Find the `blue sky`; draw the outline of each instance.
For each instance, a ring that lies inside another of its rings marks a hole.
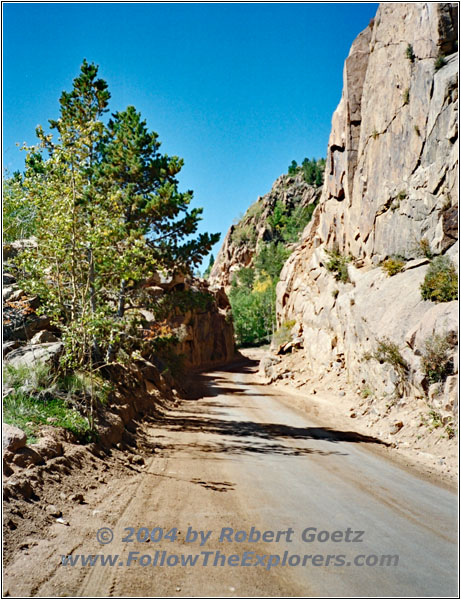
[[[343,64],[353,40],[375,14],[378,5],[370,3],[182,3],[3,3],[3,165],[10,171],[22,169],[24,157],[15,142],[34,144],[36,124],[48,125],[48,119],[58,116],[58,100],[62,90],[70,90],[83,58],[100,65],[99,75],[107,81],[112,95],[110,106],[112,113],[133,104],[147,121],[149,128],[157,132],[164,152],[184,158],[185,166],[179,177],[181,190],[194,189],[194,205],[205,207],[201,230],[225,233],[233,221],[259,196],[269,191],[274,180],[286,170],[292,159],[325,156],[332,114],[341,97]]]

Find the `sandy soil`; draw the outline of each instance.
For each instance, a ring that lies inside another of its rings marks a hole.
[[[392,596],[453,595],[456,588],[456,494],[398,465],[384,455],[386,445],[374,436],[357,434],[352,427],[341,426],[333,404],[303,405],[301,397],[272,387],[255,384],[257,362],[248,358],[230,368],[199,376],[188,400],[160,417],[141,422],[136,433],[136,447],[113,449],[108,455],[80,457],[80,466],[71,462],[49,482],[42,497],[6,507],[15,523],[7,542],[8,563],[4,572],[4,595],[17,597],[192,596]],[[307,526],[333,531],[349,528],[366,531],[361,554],[398,553],[403,559],[392,571],[352,566],[295,567],[189,566],[142,566],[137,559],[128,565],[131,551],[153,558],[157,550],[176,555],[219,551],[227,556],[252,552],[261,556],[289,554],[308,555],[345,553],[352,558],[356,551],[351,545],[328,542],[307,545],[300,534]],[[231,540],[220,544],[218,534],[225,526],[237,531],[294,531],[291,543],[283,533],[280,542]],[[178,528],[175,541],[124,542],[129,527],[168,530]],[[117,556],[115,566],[62,566],[62,556],[108,555]],[[186,541],[188,528],[212,533],[205,544]],[[97,541],[97,531],[109,527],[115,535],[111,544],[103,545]],[[50,501],[62,511],[65,525],[46,513]],[[70,502],[67,494],[81,489],[85,503]],[[142,456],[144,464],[133,464],[133,456]]]

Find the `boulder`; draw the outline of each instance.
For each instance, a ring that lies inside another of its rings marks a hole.
[[[53,437],[49,436],[46,436],[39,439],[37,443],[30,446],[38,455],[42,457],[45,461],[63,455],[63,446],[61,442]]]
[[[32,236],[31,238],[22,239],[7,243],[3,243],[3,260],[8,260],[18,255],[18,253],[26,249],[31,249],[36,248],[37,244],[36,238]]]
[[[3,344],[3,358],[4,358],[10,353],[14,350],[20,347],[20,342],[16,341],[9,341],[4,343]]]
[[[4,311],[5,316],[10,322],[3,326],[3,335],[5,341],[14,340],[26,341],[31,339],[37,331],[52,329],[50,318],[45,315],[38,316],[34,315],[30,316],[24,315],[18,310]]]
[[[9,286],[13,285],[16,281],[16,279],[12,274],[4,272],[3,275],[3,286]]]
[[[10,300],[14,293],[18,290],[18,286],[14,284],[9,284],[11,285],[4,285],[2,292],[2,296],[3,302],[5,302],[10,301]]]
[[[34,345],[48,343],[54,343],[60,341],[58,337],[51,332],[47,330],[43,330],[38,332],[34,335],[30,341],[31,344]]]
[[[14,452],[21,448],[25,447],[27,438],[26,434],[22,430],[17,427],[4,423],[2,423],[2,447],[3,451]]]
[[[52,343],[39,344],[32,346],[24,346],[9,353],[6,358],[7,363],[17,368],[24,366],[31,368],[38,363],[47,364],[51,364],[56,363],[63,351],[64,347],[63,342],[54,342]]]

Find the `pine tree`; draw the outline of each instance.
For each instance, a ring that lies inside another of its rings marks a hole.
[[[158,134],[149,132],[145,122],[133,107],[113,115],[106,127],[101,118],[107,110],[110,96],[106,82],[98,78],[98,68],[85,60],[70,92],[63,92],[60,99],[60,117],[50,122],[51,129],[57,132],[57,139],[37,127],[38,145],[28,149],[23,187],[29,204],[33,207],[37,222],[37,249],[24,254],[25,287],[40,294],[44,311],[52,316],[63,332],[67,363],[74,368],[92,368],[105,360],[113,361],[135,323],[125,310],[127,298],[132,302],[139,292],[140,282],[156,271],[187,271],[199,263],[220,235],[201,234],[194,238],[202,209],[187,210],[192,198],[192,192],[179,193],[176,176],[184,163],[178,158],[159,154]]]
[[[209,277],[213,267],[215,260],[213,253],[212,255],[211,253],[208,265],[205,271],[204,272],[203,276],[206,280]]]

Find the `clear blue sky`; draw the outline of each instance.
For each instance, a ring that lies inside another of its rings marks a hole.
[[[58,116],[58,100],[62,90],[70,90],[83,58],[100,66],[100,76],[107,81],[112,95],[110,109],[114,112],[131,104],[140,110],[149,127],[159,134],[163,151],[184,158],[185,166],[180,175],[181,190],[194,189],[194,205],[205,207],[201,230],[226,232],[233,220],[261,195],[269,191],[274,180],[286,170],[292,159],[325,156],[332,114],[341,97],[343,64],[353,40],[375,14],[378,5],[370,3],[183,4],[131,3],[3,3],[3,165],[10,171],[23,168],[23,155],[16,146],[16,142],[34,143],[36,124],[48,125],[48,119]]]

